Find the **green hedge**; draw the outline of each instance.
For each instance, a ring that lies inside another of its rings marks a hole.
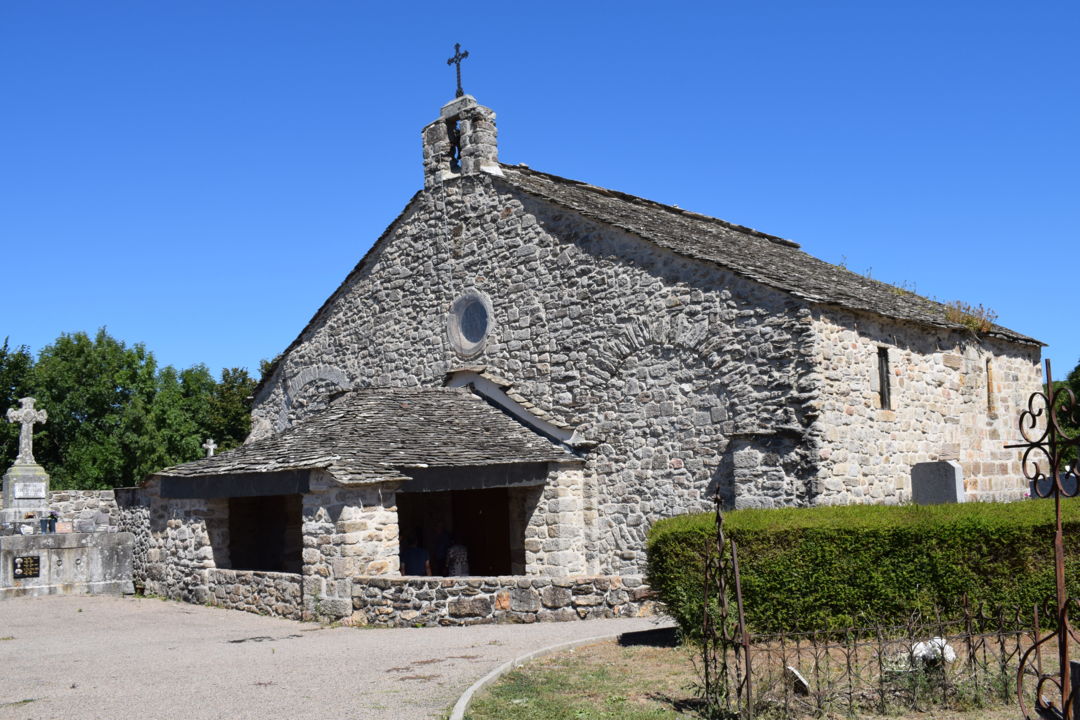
[[[854,506],[731,511],[725,514],[725,534],[737,540],[747,621],[753,631],[764,632],[823,629],[861,623],[900,624],[914,612],[930,612],[937,606],[954,612],[964,595],[993,607],[1026,607],[1054,596],[1053,539],[1054,507],[1051,500],[1008,503],[977,503],[930,506]],[[669,518],[653,525],[648,538],[648,581],[685,632],[693,634],[700,619],[703,543],[714,534],[712,513]],[[1066,568],[1071,597],[1080,597],[1080,500],[1064,501]]]

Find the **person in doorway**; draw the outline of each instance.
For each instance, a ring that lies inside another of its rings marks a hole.
[[[447,551],[447,567],[446,576],[468,576],[470,573],[468,559],[468,552],[466,547],[456,536],[451,542],[450,546]]]
[[[421,533],[417,530],[409,534],[405,547],[401,553],[401,565],[403,574],[409,576],[428,576],[432,575],[429,552],[420,545],[419,538]]]
[[[433,543],[432,562],[432,566],[433,574],[445,576],[450,574],[448,571],[448,550],[452,543],[452,536],[445,523],[441,520],[436,523]]]

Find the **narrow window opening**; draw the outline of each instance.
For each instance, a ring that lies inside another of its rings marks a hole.
[[[448,138],[451,146],[450,151],[450,170],[455,173],[460,173],[461,164],[460,159],[460,130],[459,123],[456,119],[446,120],[447,132]]]
[[[993,383],[993,378],[992,361],[988,358],[986,361],[986,387],[987,409],[988,413],[993,414],[995,411]]]
[[[878,364],[880,405],[882,410],[891,410],[890,374],[889,369],[888,348],[882,347],[878,347]]]

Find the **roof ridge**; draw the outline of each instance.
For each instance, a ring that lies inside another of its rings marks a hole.
[[[525,165],[512,165],[501,163],[503,167],[511,170],[545,177],[557,182],[582,187],[594,192],[637,204],[646,205],[660,208],[666,211],[696,219],[714,223],[728,229],[758,237],[780,245],[800,249],[801,245],[797,242],[715,217],[663,203],[639,196],[533,169]]]

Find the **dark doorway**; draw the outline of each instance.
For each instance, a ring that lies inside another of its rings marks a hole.
[[[239,497],[229,498],[229,567],[233,569],[296,573],[300,573],[302,566],[302,510],[301,495],[278,495],[274,496]]]
[[[512,522],[512,504],[511,491],[506,487],[493,489],[411,493],[401,491],[397,497],[400,533],[406,542],[411,535],[417,535],[421,544],[430,554],[433,574],[446,574],[445,555],[450,539],[466,547],[470,575],[508,575],[524,565],[523,546],[523,528],[520,523]]]

